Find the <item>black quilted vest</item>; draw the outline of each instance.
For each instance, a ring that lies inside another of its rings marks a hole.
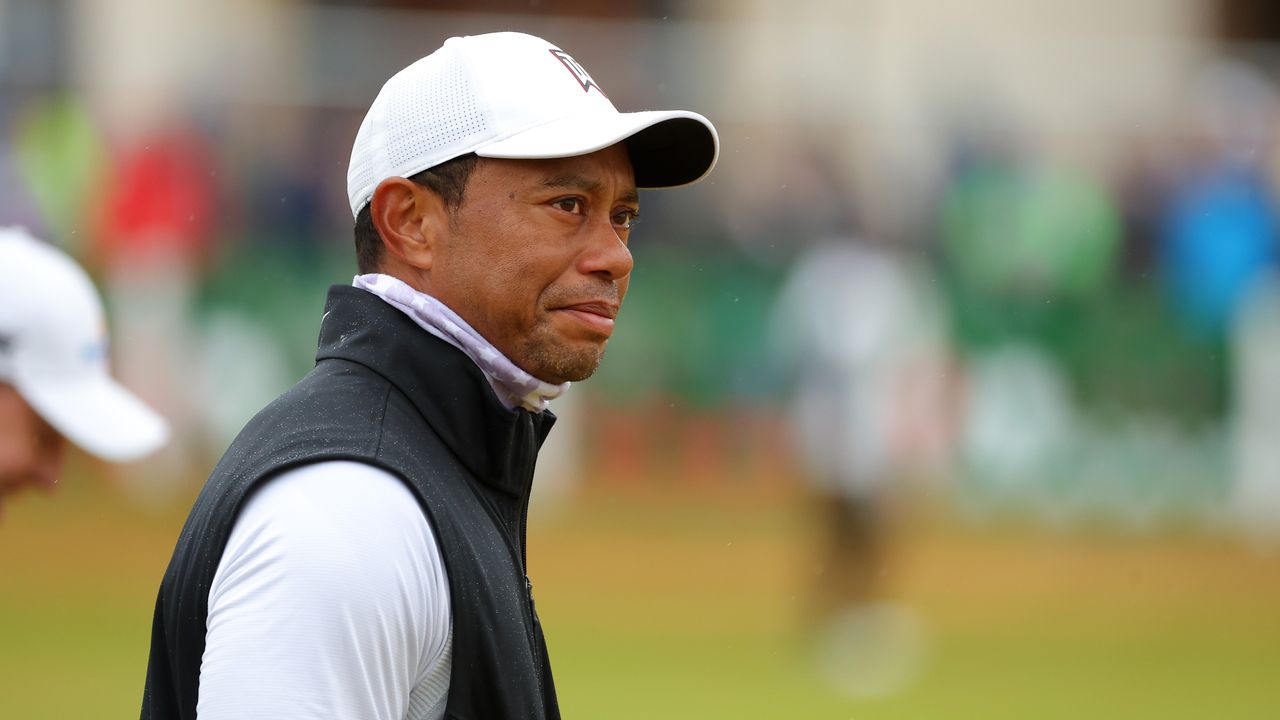
[[[452,604],[453,654],[446,717],[462,720],[551,719],[560,717],[547,654],[525,570],[525,519],[536,454],[555,418],[550,414],[508,410],[500,404],[480,370],[461,352],[419,328],[413,321],[372,294],[352,287],[334,286],[329,292],[314,371],[250,420],[215,468],[190,512],[159,590],[141,718],[195,720],[199,675],[205,643],[209,587],[239,510],[255,488],[285,469],[323,460],[355,460],[380,467],[400,477],[415,494],[435,533],[447,570]]]

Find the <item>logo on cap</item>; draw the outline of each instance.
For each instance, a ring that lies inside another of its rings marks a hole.
[[[570,72],[585,92],[588,92],[593,87],[603,95],[605,95],[604,91],[600,87],[591,77],[582,65],[575,60],[568,54],[561,50],[557,49],[550,49],[549,52],[559,60]]]
[[[82,362],[95,365],[104,362],[107,357],[107,344],[105,338],[101,338],[86,342],[81,345],[79,355]]]

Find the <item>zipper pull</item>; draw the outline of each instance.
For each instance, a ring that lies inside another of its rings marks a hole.
[[[530,612],[535,624],[538,624],[538,620],[535,603],[532,593],[532,584],[527,574],[525,575],[526,589],[526,598],[529,606]]]

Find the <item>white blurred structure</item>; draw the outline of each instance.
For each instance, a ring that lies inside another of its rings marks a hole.
[[[1244,309],[1237,321],[1233,338],[1236,382],[1234,389],[1235,476],[1231,500],[1232,514],[1260,544],[1271,549],[1280,549],[1280,278],[1273,275],[1256,287],[1246,301]]]
[[[1044,492],[1045,478],[1051,476],[1053,463],[1061,459],[1072,440],[1077,420],[1070,388],[1060,369],[1044,351],[1028,343],[1010,343],[972,358],[968,367],[963,420],[963,452],[966,468],[981,487],[982,502],[997,505],[1037,504]],[[962,495],[961,501],[974,499]]]

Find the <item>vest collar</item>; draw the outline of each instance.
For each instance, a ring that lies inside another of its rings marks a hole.
[[[462,351],[482,370],[500,400],[507,408],[522,407],[533,412],[540,412],[547,409],[549,401],[563,394],[570,386],[569,382],[554,385],[540,380],[516,365],[462,318],[433,296],[415,289],[397,277],[378,273],[356,275],[352,284],[377,296],[406,314],[425,330]]]
[[[535,414],[523,409],[508,410],[499,400],[482,372],[462,351],[420,328],[407,316],[368,291],[336,284],[330,288],[321,326],[317,360],[338,359],[359,363],[385,378],[409,400],[435,432],[468,470],[484,483],[518,496],[528,494],[535,457],[555,418],[550,411]]]

